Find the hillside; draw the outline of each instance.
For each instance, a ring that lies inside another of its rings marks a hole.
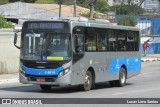
[[[57,13],[59,13],[59,5],[57,4],[32,4],[33,6],[41,8],[48,10],[53,11]],[[63,14],[67,16],[73,16],[73,5],[67,5],[69,6],[65,5],[62,5],[62,11],[61,9],[62,13]],[[80,13],[85,13],[89,12],[89,9],[78,6],[77,5],[77,9],[76,13],[78,17]]]
[[[35,3],[40,4],[46,4],[55,3],[55,0],[36,0]]]
[[[54,2],[56,0],[22,0],[25,1],[29,1],[27,2],[31,1],[35,1],[34,2],[29,4],[34,5],[32,6],[36,7],[47,10],[52,11],[58,13],[59,13],[59,5]],[[68,16],[73,16],[73,5],[62,5],[61,14]],[[76,8],[76,16],[80,16],[80,14],[86,17],[88,17],[89,13],[89,9],[87,8],[81,7],[77,5]],[[3,3],[5,4],[9,3],[13,3],[13,1],[15,2],[20,0],[0,0],[0,4],[4,4]],[[97,13],[98,18],[100,18],[104,16],[104,14]],[[67,2],[72,4],[73,0],[67,0]]]

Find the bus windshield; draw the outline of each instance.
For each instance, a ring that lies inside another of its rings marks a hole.
[[[71,38],[69,33],[64,33],[42,32],[33,32],[33,30],[30,34],[30,32],[23,33],[22,45],[22,54],[21,58],[23,58],[25,60],[35,60],[46,61],[63,60],[68,60],[71,56]]]

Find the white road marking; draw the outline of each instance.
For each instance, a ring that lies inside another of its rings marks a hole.
[[[99,94],[88,97],[86,98],[99,98],[111,96],[123,95],[128,94],[138,93],[143,92],[156,91],[160,91],[160,87],[159,86],[157,90],[157,88],[155,89],[149,89],[143,90],[145,89],[141,90],[135,90],[126,92],[116,93],[111,94],[109,93],[103,93],[103,95],[97,95]]]
[[[160,87],[159,89],[149,89],[143,90],[145,89],[141,90],[129,91],[128,92],[118,93],[110,94],[114,96],[115,95],[117,95],[127,94],[136,93],[142,92],[155,91],[160,91]]]
[[[153,73],[155,72],[149,72],[145,73],[140,73],[144,75]]]

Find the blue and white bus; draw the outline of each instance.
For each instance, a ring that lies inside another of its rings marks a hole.
[[[28,84],[36,84],[40,85],[41,89],[45,90],[49,90],[53,86],[62,87],[64,86],[81,85],[82,89],[86,91],[90,90],[94,87],[96,83],[102,82],[109,81],[111,86],[118,86],[123,87],[126,83],[126,79],[138,75],[140,72],[141,67],[140,48],[140,33],[139,28],[133,27],[113,25],[109,21],[97,19],[93,20],[89,20],[84,18],[71,18],[69,19],[62,19],[46,21],[27,21],[23,23],[21,34],[21,39],[20,46],[16,46],[17,40],[17,33],[15,33],[14,44],[16,47],[20,49],[20,58],[19,79],[21,83]]]

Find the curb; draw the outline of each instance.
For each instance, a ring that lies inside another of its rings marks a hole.
[[[151,62],[156,61],[160,61],[160,58],[143,58],[142,57],[141,62]]]
[[[19,81],[19,79],[17,78],[13,78],[11,79],[0,79],[0,86],[1,84],[12,83],[18,83]]]

